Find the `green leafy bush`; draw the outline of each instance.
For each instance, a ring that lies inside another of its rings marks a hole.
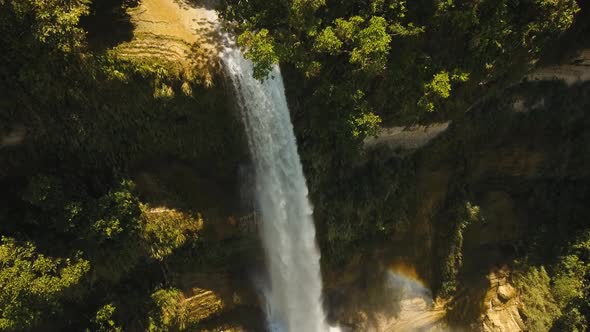
[[[185,330],[188,317],[187,307],[182,304],[183,297],[181,292],[176,289],[161,289],[154,292],[151,296],[154,306],[154,308],[149,317],[149,326],[148,331],[152,332]]]
[[[97,326],[96,332],[120,332],[123,330],[119,327],[118,327],[113,319],[113,316],[117,308],[112,304],[109,303],[100,308],[97,312],[94,321]]]
[[[457,289],[458,276],[463,265],[463,247],[464,237],[463,235],[467,227],[473,223],[481,220],[480,210],[479,206],[466,202],[464,206],[461,207],[456,211],[458,220],[451,234],[451,238],[448,244],[448,253],[444,261],[442,262],[441,283],[440,296],[450,296],[454,294]]]
[[[247,59],[255,60],[253,72],[254,77],[260,80],[265,79],[272,69],[272,66],[277,64],[279,59],[274,50],[274,42],[267,29],[262,29],[255,33],[248,30],[239,36],[238,42],[245,47],[246,50],[244,54]]]
[[[39,253],[31,242],[20,243],[12,238],[2,237],[0,245],[0,329],[8,331],[17,331],[30,330],[36,327],[43,318],[48,318],[60,311],[63,299],[73,296],[67,291],[73,291],[73,288],[80,285],[90,268],[89,262],[79,258],[51,258]]]
[[[144,240],[150,251],[151,258],[162,261],[168,256],[183,245],[189,240],[196,240],[198,231],[203,227],[203,220],[200,214],[194,217],[192,215],[179,212],[175,210],[149,210],[144,205],[144,216],[145,222],[142,231]]]
[[[521,313],[529,330],[534,331],[542,332],[550,330],[554,322],[561,314],[560,309],[551,291],[550,278],[544,267],[532,267],[523,273],[514,275],[514,281],[517,288],[520,292],[520,297],[522,301]]]

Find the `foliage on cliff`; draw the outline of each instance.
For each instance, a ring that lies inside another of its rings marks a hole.
[[[157,63],[138,63],[121,60],[114,53],[89,47],[80,21],[107,3],[125,7],[130,1],[50,0],[0,0],[0,200],[0,329],[11,331],[42,330],[161,330],[186,328],[180,294],[170,277],[170,266],[225,267],[240,260],[242,247],[209,243],[201,237],[201,216],[195,211],[167,210],[159,215],[144,203],[131,179],[134,168],[155,159],[182,160],[198,171],[231,182],[244,153],[237,121],[229,115],[228,95],[220,88],[207,88]],[[577,8],[573,0],[481,1],[382,1],[346,0],[240,1],[226,0],[220,12],[236,24],[247,56],[255,61],[257,78],[263,79],[272,65],[282,62],[299,145],[311,189],[324,257],[332,264],[344,263],[365,242],[384,243],[407,233],[420,197],[415,182],[418,162],[429,164],[455,159],[457,193],[468,184],[463,160],[476,154],[475,144],[513,128],[504,115],[493,114],[481,121],[492,125],[465,129],[473,132],[434,151],[428,158],[394,157],[379,151],[362,155],[359,148],[364,137],[376,134],[379,124],[455,118],[487,91],[505,85],[533,65],[544,45],[570,26]],[[581,201],[564,183],[529,186],[530,210],[544,208],[560,222],[558,227],[543,219],[543,230],[561,235],[543,248],[561,252],[553,262],[531,260],[531,271],[541,271],[544,264],[549,280],[541,273],[525,274],[529,283],[540,279],[548,288],[557,311],[566,313],[554,325],[581,328],[589,312],[586,239],[567,247],[568,233],[582,228],[547,207],[551,191],[574,195],[572,202]],[[434,228],[442,235],[434,248],[444,253],[435,275],[449,294],[460,285],[466,259],[464,231],[477,220],[476,205],[464,206],[475,197],[467,190],[445,203],[453,217]],[[560,130],[582,132],[575,122],[585,118],[575,113]],[[584,146],[571,148],[584,157]],[[540,312],[531,306],[529,316]],[[578,160],[567,154],[563,160]]]
[[[528,267],[525,272],[520,274],[515,278],[516,284],[521,293],[522,305],[521,310],[529,331],[586,331],[588,327],[588,320],[590,316],[590,301],[588,297],[590,289],[590,230],[575,239],[565,250],[565,254],[556,258],[554,265],[549,274],[544,267]]]
[[[186,246],[196,246],[200,225],[196,210],[153,218],[141,200],[132,179],[136,168],[158,159],[179,160],[192,165],[197,172],[213,173],[229,182],[235,173],[238,161],[244,156],[238,124],[229,111],[226,92],[218,87],[206,87],[195,81],[191,81],[157,62],[143,63],[122,60],[114,53],[89,47],[85,30],[80,23],[86,15],[94,15],[98,8],[128,6],[132,1],[48,0],[1,0],[0,5],[0,175],[1,194],[0,223],[0,331],[93,330],[100,331],[145,330],[151,319],[158,320],[155,299],[148,294],[173,283],[166,274],[169,257]]]
[[[347,113],[352,120],[374,112],[386,120],[402,119],[411,121],[430,116],[428,112],[451,113],[449,106],[468,105],[487,89],[517,78],[538,60],[540,50],[548,42],[571,26],[578,8],[575,0],[553,1],[549,0],[511,1],[426,1],[384,0],[376,1],[354,0],[296,0],[275,2],[223,0],[220,13],[228,20],[236,23],[241,34],[239,41],[256,65],[256,76],[262,80],[268,73],[270,66],[279,62],[284,66],[294,66],[318,92],[312,103],[327,106],[334,99],[341,99],[340,94],[332,91],[360,92],[367,105],[363,110],[355,109],[356,101],[343,101],[339,111]],[[362,137],[370,133],[370,127],[362,131]],[[339,121],[331,118],[330,123]]]
[[[362,160],[378,157],[364,154],[361,148],[363,139],[376,134],[381,125],[395,125],[447,120],[459,118],[477,101],[490,96],[518,80],[537,63],[543,50],[571,27],[579,9],[575,0],[555,1],[540,0],[520,1],[420,1],[386,0],[382,1],[334,0],[246,1],[222,0],[220,8],[221,16],[234,23],[240,37],[238,41],[255,64],[257,77],[263,80],[271,66],[279,62],[286,80],[286,86],[300,151],[317,218],[325,223],[325,232],[319,232],[324,246],[335,253],[367,236],[392,234],[408,220],[406,194],[398,202],[395,193],[414,188],[397,186],[411,180],[394,173],[398,170],[410,178],[412,172],[402,162],[382,161],[377,165],[355,168]]]
[[[479,105],[463,118],[457,120],[444,136],[418,153],[418,182],[435,193],[423,195],[426,203],[417,202],[415,209],[426,209],[434,240],[431,250],[420,251],[416,259],[422,263],[429,254],[434,257],[424,270],[424,274],[432,273],[432,285],[436,293],[443,296],[455,296],[450,315],[454,323],[478,322],[482,313],[478,308],[484,299],[485,291],[478,295],[476,290],[490,283],[484,276],[502,266],[514,270],[512,281],[519,292],[520,312],[529,331],[586,331],[589,316],[588,285],[590,285],[588,241],[590,226],[587,221],[586,198],[589,192],[586,164],[590,159],[588,147],[590,137],[584,129],[590,124],[590,118],[585,110],[590,102],[588,82],[572,86],[557,82],[527,82],[511,88]],[[433,198],[440,189],[434,179],[427,177],[430,172],[440,177],[440,169],[447,170],[448,182],[444,182],[444,198],[433,204]],[[526,112],[515,112],[514,100],[524,102]],[[477,210],[464,208],[466,200],[478,205]]]
[[[50,317],[60,310],[61,303],[68,295],[68,290],[77,285],[89,269],[89,262],[81,259],[53,259],[38,253],[32,243],[19,244],[14,239],[3,237],[0,247],[0,285],[2,289],[0,296],[0,308],[2,308],[0,322],[0,330],[14,330],[29,329],[35,326],[44,318]]]

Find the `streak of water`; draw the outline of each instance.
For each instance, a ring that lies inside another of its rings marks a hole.
[[[312,217],[312,209],[308,199],[308,191],[301,165],[287,103],[281,73],[276,65],[267,79],[262,82],[253,78],[252,74],[253,68],[251,62],[245,59],[237,47],[228,47],[221,56],[226,71],[235,91],[246,131],[255,169],[258,205],[262,216],[261,235],[266,254],[270,280],[266,294],[267,318],[271,330],[290,332],[298,331],[313,332],[323,332],[328,331],[321,302],[322,285],[319,262],[320,256],[315,240],[315,229]]]

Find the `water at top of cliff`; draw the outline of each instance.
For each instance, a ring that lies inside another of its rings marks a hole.
[[[261,231],[262,242],[265,250],[269,281],[265,291],[266,311],[269,327],[272,331],[291,331],[324,332],[330,329],[326,323],[321,299],[322,285],[319,260],[320,256],[315,239],[315,228],[312,217],[312,210],[308,197],[308,191],[301,164],[291,121],[280,70],[276,65],[267,79],[262,82],[253,78],[253,67],[251,62],[245,59],[237,47],[230,46],[223,51],[221,56],[227,75],[231,80],[244,124],[255,169],[255,178],[258,207],[262,218]]]

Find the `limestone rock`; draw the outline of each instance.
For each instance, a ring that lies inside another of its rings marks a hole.
[[[590,49],[587,49],[580,52],[580,54],[568,64],[547,67],[538,69],[527,76],[527,79],[532,81],[555,80],[559,80],[563,81],[567,84],[570,85],[583,82],[590,80]]]
[[[498,287],[498,298],[504,302],[508,301],[516,296],[516,290],[510,284],[506,284]]]
[[[191,322],[198,322],[202,320],[213,316],[220,313],[224,308],[224,303],[220,297],[210,290],[200,289],[193,289],[194,295],[184,300],[183,304],[187,307],[188,314],[190,318]]]
[[[490,287],[484,299],[486,309],[482,315],[480,328],[475,329],[485,332],[516,332],[525,330],[525,325],[518,309],[519,303],[516,289],[510,283],[510,271],[506,266],[496,271],[491,272],[488,277]]]
[[[213,5],[203,0],[194,1],[182,0],[142,0],[137,7],[129,9],[129,15],[134,26],[133,39],[114,48],[121,57],[144,60],[149,59],[161,62],[167,62],[175,66],[180,65],[185,72],[194,74],[208,83],[212,80],[212,69],[216,66],[220,46],[218,28],[218,19]]]
[[[444,132],[448,129],[450,122],[442,122],[428,125],[421,125],[405,127],[389,127],[380,128],[376,137],[370,137],[366,138],[364,144],[365,148],[371,148],[383,144],[387,145],[391,149],[415,150],[424,146]]]

